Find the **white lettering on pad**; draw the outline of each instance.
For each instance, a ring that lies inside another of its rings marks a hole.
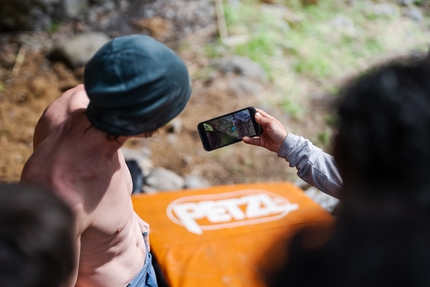
[[[285,198],[277,194],[262,190],[242,190],[228,193],[212,194],[191,196],[180,198],[172,202],[168,207],[166,211],[169,218],[174,222],[185,227],[189,232],[197,234],[202,234],[204,230],[213,230],[261,223],[276,220],[282,218],[290,212],[298,209],[298,204],[292,204]],[[198,220],[205,220],[210,224],[199,224]]]

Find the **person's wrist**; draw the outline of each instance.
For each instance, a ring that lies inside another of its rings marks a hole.
[[[289,134],[287,131],[285,138],[280,142],[280,146],[277,152],[278,157],[280,157],[285,158],[287,154],[288,151],[287,139],[289,135]]]

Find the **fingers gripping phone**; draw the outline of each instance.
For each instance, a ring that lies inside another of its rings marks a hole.
[[[252,137],[260,135],[262,131],[261,127],[255,120],[256,109],[252,107],[248,107],[215,118],[200,122],[197,127],[198,131],[204,150],[211,151],[243,140],[241,139],[246,136]]]

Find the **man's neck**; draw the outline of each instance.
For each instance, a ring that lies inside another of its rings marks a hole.
[[[125,141],[130,137],[124,136],[119,136],[115,138],[110,139],[107,133],[98,129],[93,126],[90,126],[83,131],[81,130],[79,131],[84,133],[85,140],[79,143],[80,146],[75,149],[83,152],[80,154],[84,157],[93,157],[95,156],[100,157],[100,156],[108,158],[115,156],[120,148],[124,145]]]

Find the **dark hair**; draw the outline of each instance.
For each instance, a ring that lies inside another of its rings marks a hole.
[[[313,248],[307,244],[307,238],[308,230],[304,230],[295,236],[288,247],[288,261],[281,267],[267,277],[268,287],[298,286],[305,287],[351,287],[410,286],[423,287],[430,286],[430,273],[428,269],[430,261],[430,223],[428,217],[412,205],[405,207],[401,202],[385,201],[380,205],[380,209],[372,209],[371,213],[348,212],[336,221],[335,229],[329,243],[319,248]]]
[[[377,193],[391,192],[405,193],[408,197],[430,202],[430,194],[421,192],[430,186],[430,58],[422,58],[418,60],[415,58],[398,60],[378,67],[360,77],[344,90],[338,110],[339,121],[338,134],[335,140],[334,155],[344,182],[344,190],[350,191],[359,189],[362,193],[367,192],[377,197]]]
[[[0,189],[0,286],[29,287],[58,287],[67,280],[72,273],[75,264],[74,245],[74,218],[71,210],[68,205],[51,192],[37,187],[14,184],[1,184]]]
[[[106,132],[106,139],[109,141],[117,141],[118,143],[118,138],[122,135],[118,135],[109,133]],[[144,135],[145,138],[149,138],[153,136],[154,134],[158,133],[159,129],[156,129],[155,131],[149,132]],[[98,129],[92,124],[90,124],[84,131],[84,135],[89,129],[93,128]]]
[[[267,277],[268,287],[297,286],[305,287],[312,286],[329,287],[430,286],[430,273],[428,269],[430,262],[430,109],[430,58],[424,57],[419,59],[415,57],[394,61],[375,68],[355,80],[345,88],[338,107],[338,133],[335,140],[334,155],[343,180],[343,186],[340,198],[340,208],[331,237],[327,244],[317,248],[307,245],[309,230],[303,230],[294,237],[288,247],[288,261]]]

